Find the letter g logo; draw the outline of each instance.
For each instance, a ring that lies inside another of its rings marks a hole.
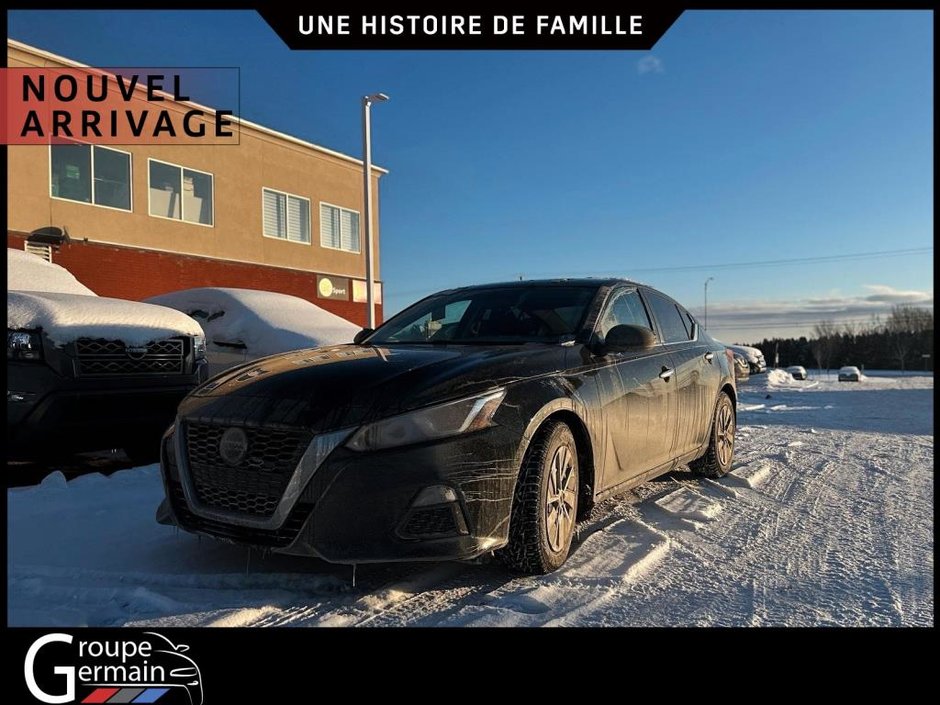
[[[25,657],[24,672],[27,685],[30,692],[37,700],[54,705],[71,702],[75,700],[75,668],[70,666],[56,666],[53,671],[55,675],[66,675],[66,691],[64,695],[49,695],[38,686],[34,672],[34,661],[40,649],[47,644],[54,642],[59,642],[69,644],[73,643],[73,637],[67,634],[57,633],[52,633],[39,638],[30,647]]]

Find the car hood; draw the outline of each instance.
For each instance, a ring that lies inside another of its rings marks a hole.
[[[183,313],[163,306],[97,296],[47,292],[7,291],[8,330],[41,330],[54,345],[64,345],[84,337],[123,341],[129,345],[143,345],[155,340],[182,335],[202,335],[202,330],[198,323]]]
[[[303,425],[317,432],[356,425],[424,406],[470,395],[520,380],[553,373],[563,368],[569,347],[531,344],[511,346],[417,345],[370,346],[344,345],[296,351],[256,360],[218,375],[186,398],[180,407],[180,416],[225,419],[271,424]]]

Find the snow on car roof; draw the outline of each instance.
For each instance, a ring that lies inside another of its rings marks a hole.
[[[129,345],[142,345],[155,340],[182,335],[202,335],[202,330],[196,321],[170,308],[120,299],[55,292],[8,291],[7,300],[7,315],[8,329],[32,330],[41,328],[55,345],[63,345],[81,338],[98,338],[122,341]]]
[[[20,250],[8,248],[7,255],[7,272],[8,278],[7,287],[8,291],[34,291],[53,292],[95,296],[94,292],[76,279],[74,275],[63,267],[49,262],[36,255]]]
[[[13,330],[43,330],[49,340],[56,345],[64,345],[80,338],[99,338],[122,341],[129,345],[142,345],[155,340],[182,335],[202,335],[202,329],[191,318],[169,308],[120,299],[101,297],[80,282],[65,268],[23,251],[8,248],[7,259],[8,284],[7,301],[7,327]]]
[[[243,343],[253,356],[262,356],[296,349],[350,343],[360,327],[304,299],[286,294],[259,290],[221,287],[202,287],[167,293],[149,298],[148,302],[170,307],[188,314],[201,311],[200,320],[210,342]]]

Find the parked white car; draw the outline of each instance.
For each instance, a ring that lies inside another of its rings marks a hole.
[[[306,300],[286,294],[250,289],[214,287],[181,290],[151,297],[148,302],[176,309],[195,319],[205,331],[210,375],[214,375],[242,363],[265,356],[300,349],[350,343],[360,327]]]
[[[749,365],[751,374],[756,374],[764,372],[767,370],[764,354],[760,349],[748,346],[738,345],[727,345],[725,346],[744,356]]]
[[[797,365],[787,367],[786,370],[794,379],[799,380],[807,380],[807,373],[806,369],[802,366]]]
[[[859,382],[864,377],[858,367],[854,366],[843,366],[838,373],[838,381],[850,381]]]

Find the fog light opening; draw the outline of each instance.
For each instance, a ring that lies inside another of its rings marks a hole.
[[[422,507],[453,502],[457,501],[457,496],[455,491],[450,487],[443,485],[435,485],[424,488],[412,502],[412,507]]]

